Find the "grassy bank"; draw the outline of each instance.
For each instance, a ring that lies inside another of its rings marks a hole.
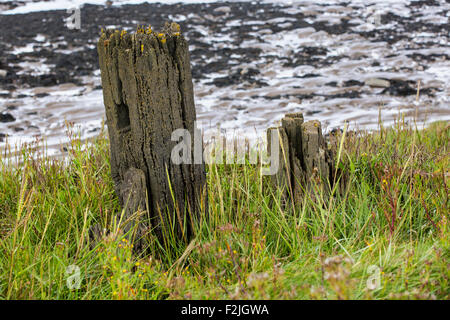
[[[450,129],[447,123],[435,123],[423,131],[401,124],[374,134],[349,134],[345,136],[339,166],[350,175],[345,192],[336,195],[329,201],[322,200],[321,186],[317,185],[314,193],[298,208],[279,209],[280,192],[266,188],[266,182],[257,168],[247,165],[228,167],[214,164],[208,168],[209,203],[210,219],[195,225],[196,238],[187,246],[162,246],[154,240],[151,256],[133,257],[131,246],[121,233],[119,221],[111,217],[121,213],[110,176],[108,140],[102,135],[86,148],[74,137],[68,151],[71,159],[67,165],[44,156],[32,157],[25,147],[21,149],[24,161],[18,165],[0,159],[0,299],[191,299],[386,299],[449,299],[450,256],[448,179],[450,164],[449,147]],[[91,250],[86,237],[90,226],[99,222],[113,231]],[[81,281],[79,289],[69,289],[68,284],[77,287],[77,270]]]

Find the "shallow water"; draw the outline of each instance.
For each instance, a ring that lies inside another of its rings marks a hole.
[[[207,134],[218,127],[227,134],[239,134],[254,138],[263,135],[265,129],[275,124],[287,113],[303,111],[306,120],[319,119],[326,130],[341,126],[347,122],[354,128],[376,128],[380,117],[387,126],[403,113],[409,121],[416,116],[419,123],[450,119],[450,90],[449,29],[448,24],[450,4],[445,1],[353,1],[346,2],[286,1],[273,4],[254,3],[249,11],[243,13],[238,3],[204,4],[202,12],[174,6],[174,11],[167,14],[167,18],[181,22],[190,46],[198,121]],[[1,89],[0,112],[11,114],[16,120],[0,124],[0,133],[7,134],[9,143],[32,141],[39,137],[46,137],[50,155],[61,155],[61,145],[67,142],[65,121],[73,122],[85,138],[97,135],[104,116],[99,70],[93,70],[90,74],[82,76],[80,85],[66,84],[43,87],[18,86],[15,90]],[[32,41],[23,46],[9,46],[9,53],[25,57],[16,65],[19,74],[30,74],[37,76],[48,73],[54,66],[49,58],[28,59],[27,54],[48,48],[60,53],[69,54],[86,48],[69,43],[63,38],[56,39],[37,32]],[[368,85],[374,79],[387,79],[390,87],[376,87]],[[95,41],[85,46],[95,49]],[[125,28],[131,29],[132,21],[128,21]]]

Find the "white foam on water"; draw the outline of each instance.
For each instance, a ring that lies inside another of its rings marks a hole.
[[[33,43],[28,43],[26,46],[22,47],[17,47],[12,50],[11,53],[15,55],[18,55],[22,53],[30,53],[34,51],[34,48],[35,44]]]
[[[111,2],[113,6],[117,6],[129,4],[154,3],[170,4],[181,3],[185,4],[196,3],[240,2],[269,3],[284,5],[289,5],[293,6],[293,14],[296,6],[305,5],[312,7],[317,4],[337,5],[348,3],[348,0],[294,0],[243,0],[115,0]],[[25,0],[25,5],[20,6],[13,9],[0,12],[0,14],[21,14],[40,11],[61,10],[66,10],[71,8],[80,7],[86,4],[101,5],[105,5],[106,0],[57,0],[43,1]],[[387,4],[392,12],[399,15],[407,16],[409,12],[405,9],[405,5],[415,1],[413,0],[374,0],[370,1],[362,0],[351,0],[351,4],[370,7],[372,11],[385,8]],[[10,1],[8,0],[0,0],[0,3]],[[330,9],[336,9],[331,6]]]
[[[28,1],[25,5],[17,7],[13,9],[1,12],[1,14],[22,14],[41,11],[61,10],[65,10],[73,8],[81,7],[86,4],[99,5],[105,5],[106,0],[51,0],[49,1],[38,1],[36,2]],[[154,3],[170,4],[179,3],[206,3],[221,2],[216,0],[114,0],[112,4],[113,6],[117,6],[129,4]],[[9,0],[0,0],[0,2],[5,2]]]

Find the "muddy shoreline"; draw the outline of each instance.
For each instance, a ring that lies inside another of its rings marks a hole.
[[[366,24],[373,18],[361,4],[346,3],[315,5],[293,5],[243,2],[198,4],[145,4],[114,6],[84,5],[81,9],[81,30],[69,30],[64,19],[70,15],[64,10],[39,12],[16,15],[0,15],[0,76],[0,142],[7,136],[59,135],[50,126],[60,128],[61,124],[49,124],[48,130],[43,130],[46,120],[69,115],[69,121],[84,122],[81,109],[72,120],[69,113],[60,110],[53,114],[51,102],[58,102],[58,97],[72,97],[72,112],[77,106],[77,98],[84,105],[83,97],[96,101],[92,118],[98,118],[101,113],[101,97],[96,46],[100,28],[117,28],[133,31],[138,24],[150,24],[157,29],[167,20],[177,20],[190,44],[192,69],[196,90],[197,115],[211,126],[219,125],[229,129],[248,126],[259,128],[267,127],[287,112],[301,111],[321,119],[329,119],[342,108],[350,110],[339,119],[327,122],[332,128],[343,121],[355,121],[365,113],[352,115],[353,110],[358,108],[376,110],[380,102],[396,112],[399,106],[412,110],[420,80],[420,94],[425,105],[449,119],[448,85],[445,78],[432,78],[436,69],[449,67],[448,61],[450,25],[445,13],[450,7],[450,1],[416,1],[405,5],[408,16],[390,11],[389,7],[378,12],[371,27]],[[426,17],[427,10],[448,22],[444,23]],[[90,119],[98,124],[83,129],[92,130],[99,126],[100,119]],[[18,2],[1,3],[14,7]]]

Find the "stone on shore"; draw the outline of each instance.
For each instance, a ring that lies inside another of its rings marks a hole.
[[[367,80],[366,79],[365,84],[371,87],[386,88],[387,88],[390,86],[390,82],[388,80],[377,78],[371,78]]]

